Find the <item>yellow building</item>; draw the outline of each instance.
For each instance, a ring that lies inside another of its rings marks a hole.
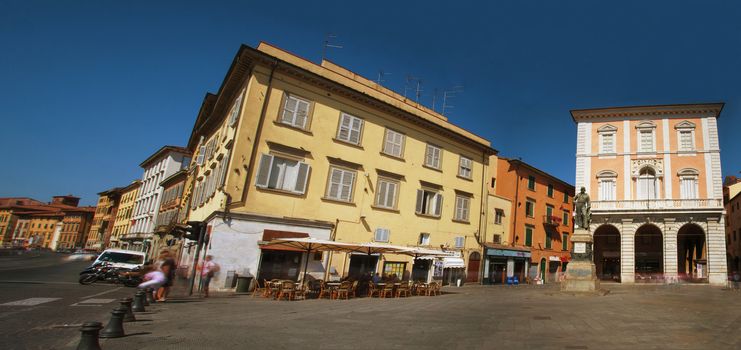
[[[368,272],[395,274],[402,278],[427,279],[429,275],[447,282],[465,278],[466,261],[472,256],[480,259],[482,235],[486,232],[487,185],[486,178],[489,155],[495,154],[488,141],[454,125],[443,116],[328,61],[318,65],[264,43],[256,49],[242,46],[217,95],[208,95],[202,104],[188,146],[194,153],[193,187],[185,190],[190,197],[190,220],[206,221],[211,239],[208,250],[225,270],[266,278],[296,279],[305,263],[309,266],[309,272],[317,278],[355,276]],[[459,257],[434,261],[394,255],[308,254],[291,251],[260,249],[257,243],[276,237],[309,237],[356,243],[374,242],[403,246],[420,246],[457,252]],[[469,269],[469,280],[477,280],[481,272]],[[187,253],[184,263],[191,259]]]
[[[116,212],[110,239],[109,243],[109,247],[114,248],[128,248],[128,243],[121,241],[121,237],[129,232],[135,202],[141,185],[141,181],[135,180],[129,185],[121,189],[120,190],[120,201]]]
[[[101,251],[108,247],[109,242],[113,227],[113,223],[115,219],[118,206],[120,200],[121,188],[117,187],[98,193],[99,197],[94,215],[90,232],[84,249]]]

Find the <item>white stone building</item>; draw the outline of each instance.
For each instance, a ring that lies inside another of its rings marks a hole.
[[[717,122],[723,103],[709,104],[675,105],[574,110],[570,112],[578,127],[576,161],[576,190],[584,186],[592,201],[592,217],[590,229],[594,237],[594,258],[599,278],[626,283],[651,282],[671,283],[677,281],[707,282],[718,285],[724,284],[727,278],[726,251],[724,233],[722,180]]]

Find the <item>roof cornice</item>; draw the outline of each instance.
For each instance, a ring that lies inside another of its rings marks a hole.
[[[643,118],[660,116],[664,118],[684,118],[693,115],[702,115],[706,116],[719,117],[725,103],[686,104],[637,106],[614,107],[591,109],[578,109],[570,111],[573,122],[592,121],[600,121],[604,120],[634,118],[639,119]]]

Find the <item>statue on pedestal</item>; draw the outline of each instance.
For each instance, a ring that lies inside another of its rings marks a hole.
[[[591,219],[591,209],[590,205],[591,203],[590,198],[586,191],[585,187],[581,187],[580,191],[574,198],[574,211],[575,223],[576,227],[584,229],[589,231],[589,226]]]

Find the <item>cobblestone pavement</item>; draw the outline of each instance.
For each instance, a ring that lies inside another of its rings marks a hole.
[[[205,299],[176,299],[150,308],[148,313],[137,316],[141,321],[124,325],[129,336],[124,338],[100,340],[104,349],[182,349],[186,348],[293,349],[373,349],[380,348],[403,349],[444,348],[453,349],[741,349],[741,293],[700,285],[665,286],[661,285],[606,285],[610,292],[607,296],[577,296],[559,293],[556,285],[507,287],[499,286],[471,286],[444,289],[447,293],[441,296],[392,299],[364,298],[341,300],[276,301],[259,297],[226,295]]]

